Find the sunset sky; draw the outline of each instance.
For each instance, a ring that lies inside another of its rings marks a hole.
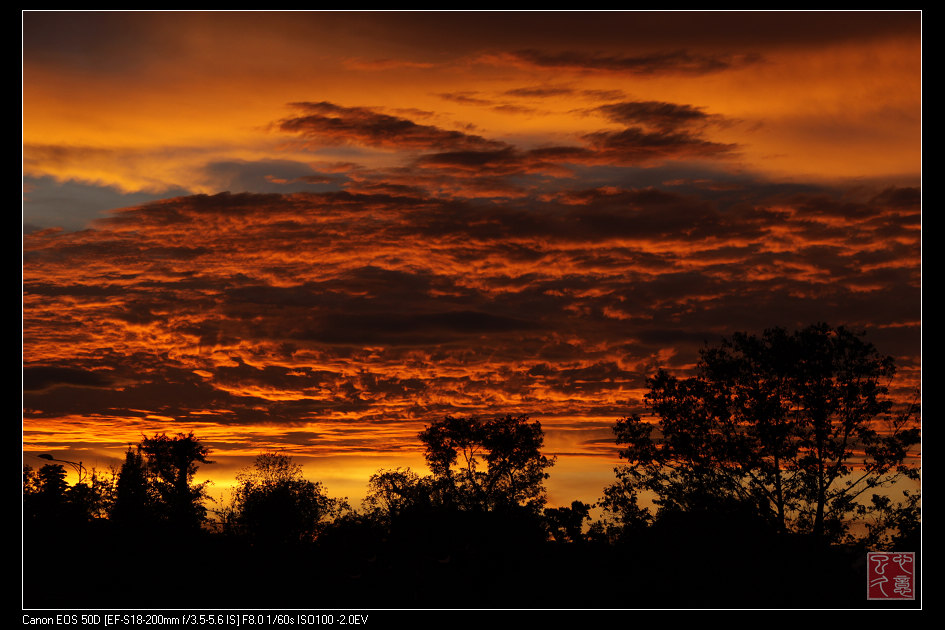
[[[264,449],[284,449],[333,495],[359,498],[376,469],[407,466],[424,471],[417,431],[443,415],[528,414],[544,426],[546,453],[559,455],[548,484],[552,503],[597,500],[617,461],[611,425],[642,408],[645,380],[661,366],[687,375],[703,346],[733,332],[802,327],[820,321],[859,329],[900,367],[895,392],[917,386],[921,368],[921,12],[881,12],[23,12],[23,462],[38,468],[40,452],[105,470],[144,435],[192,431],[211,447],[214,464],[198,472],[224,489],[235,470]]]

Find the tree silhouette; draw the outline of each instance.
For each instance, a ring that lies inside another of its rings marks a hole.
[[[544,480],[549,476],[546,469],[554,465],[554,459],[542,455],[543,435],[540,422],[528,422],[528,416],[508,416],[488,420],[447,416],[442,421],[435,421],[418,435],[425,446],[425,457],[433,475],[434,489],[440,493],[444,502],[465,509],[492,510],[521,505],[539,513],[545,501]]]
[[[201,463],[207,464],[214,463],[206,459],[210,449],[199,442],[193,433],[185,434],[180,433],[174,437],[169,437],[165,434],[156,434],[151,438],[145,438],[141,444],[141,450],[147,459],[147,469],[150,485],[155,490],[156,507],[160,516],[168,522],[183,529],[197,528],[206,520],[207,510],[202,501],[207,500],[206,487],[210,482],[193,484],[192,480]]]
[[[591,505],[576,500],[568,507],[544,508],[544,515],[545,519],[552,537],[559,542],[580,542],[584,541],[583,527],[584,521],[589,518]]]
[[[114,500],[115,492],[115,474],[106,475],[93,468],[85,478],[85,481],[77,483],[67,489],[68,502],[72,505],[77,517],[85,521],[104,518],[110,514]]]
[[[138,526],[146,523],[153,518],[153,499],[151,490],[148,483],[148,474],[142,451],[142,446],[138,445],[135,449],[130,446],[126,451],[125,460],[118,472],[115,490],[115,498],[111,511],[110,518],[118,524],[130,526]]]
[[[29,466],[24,467],[23,497],[25,518],[48,529],[76,527],[107,515],[113,496],[113,484],[111,479],[95,470],[84,476],[82,481],[70,486],[66,481],[66,470],[59,464],[46,464],[36,472]]]
[[[904,491],[905,502],[894,503],[890,497],[885,495],[873,495],[871,501],[871,518],[866,524],[867,533],[866,542],[868,547],[879,549],[897,549],[920,550],[921,544],[919,493]]]
[[[40,469],[38,475],[38,488],[39,492],[50,500],[56,502],[60,502],[65,499],[65,495],[68,485],[65,479],[66,472],[63,466],[59,464],[47,464]]]
[[[879,355],[875,347],[847,329],[818,324],[790,334],[781,328],[766,330],[761,337],[737,333],[716,347],[702,350],[696,375],[682,380],[662,370],[649,380],[645,401],[659,419],[656,426],[635,415],[618,421],[614,429],[627,465],[616,469],[617,483],[606,489],[602,505],[625,526],[645,524],[653,517],[639,499],[647,492],[656,497],[657,515],[680,511],[747,510],[781,530],[809,533],[819,539],[840,540],[847,537],[850,522],[869,513],[872,508],[863,493],[905,479],[918,479],[919,469],[906,465],[908,449],[919,442],[919,430],[912,425],[919,406],[913,403],[895,413],[886,384],[896,370],[892,358]]]
[[[37,494],[40,490],[40,480],[38,472],[28,465],[23,465],[23,482],[22,491],[24,496],[31,496]]]
[[[343,506],[343,502],[327,496],[321,483],[308,480],[303,477],[301,466],[293,462],[288,455],[272,452],[259,454],[253,464],[237,474],[237,486],[228,516],[230,522],[255,540],[270,543],[296,543],[310,541],[315,537],[323,520],[335,515]]]
[[[36,471],[29,466],[24,467],[23,491],[24,509],[24,516],[35,523],[41,523],[45,525],[54,525],[62,519],[68,516],[66,471],[63,466],[56,464],[46,464]]]
[[[432,478],[423,478],[408,468],[402,469],[398,468],[393,470],[379,470],[369,478],[368,491],[363,504],[365,511],[377,519],[388,523],[409,511],[416,511],[431,507],[433,498],[432,487]]]

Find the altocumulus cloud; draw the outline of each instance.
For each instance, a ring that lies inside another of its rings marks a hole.
[[[409,427],[446,411],[501,411],[613,417],[636,405],[647,376],[659,366],[686,368],[701,345],[732,329],[752,329],[826,319],[880,330],[887,351],[913,358],[918,321],[917,228],[915,190],[893,189],[854,202],[826,194],[769,198],[744,187],[726,203],[654,189],[621,190],[610,187],[508,202],[438,198],[427,192],[411,197],[347,192],[183,197],[127,209],[83,233],[41,233],[27,238],[24,270],[25,400],[29,414],[159,414],[181,420],[271,424],[381,422]],[[51,392],[55,384],[96,388],[95,395],[73,397],[67,406]],[[321,441],[327,449],[339,433],[317,432]],[[392,448],[404,448],[411,435],[407,427]]]

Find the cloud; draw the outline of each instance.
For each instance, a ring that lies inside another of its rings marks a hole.
[[[538,68],[585,72],[601,72],[637,75],[670,74],[703,75],[741,67],[760,62],[762,58],[757,53],[721,54],[702,53],[683,50],[632,55],[593,53],[577,51],[552,52],[535,49],[527,49],[513,52],[500,56],[495,60],[516,65]]]
[[[575,88],[569,86],[559,85],[540,85],[538,86],[522,87],[505,90],[503,94],[507,96],[526,98],[542,98],[564,96],[569,96],[576,93]]]
[[[379,313],[331,312],[308,322],[305,328],[293,330],[291,338],[295,340],[317,341],[322,343],[350,345],[378,344],[388,346],[404,345],[425,346],[456,342],[473,336],[480,337],[500,333],[537,328],[534,323],[523,319],[475,311],[451,311],[427,313],[413,313],[409,312]]]
[[[618,131],[603,131],[586,134],[583,137],[594,151],[592,161],[626,164],[643,164],[671,159],[678,160],[725,157],[734,153],[737,148],[734,144],[719,143],[703,139],[695,134],[684,132],[649,132],[637,127],[631,127]]]
[[[881,350],[903,357],[917,356],[919,305],[917,190],[890,188],[844,195],[830,190],[791,195],[748,180],[714,198],[656,188],[582,188],[508,200],[455,199],[404,189],[365,193],[231,194],[185,196],[125,209],[83,233],[45,232],[24,239],[24,415],[28,419],[73,417],[122,418],[98,438],[120,446],[162,426],[191,427],[211,436],[218,426],[262,427],[251,438],[258,444],[298,444],[332,454],[361,449],[410,450],[418,426],[445,413],[530,413],[543,418],[594,417],[603,423],[638,409],[646,378],[659,367],[685,370],[697,359],[699,348],[734,330],[759,331],[774,325],[793,327],[820,320],[870,328],[886,344]],[[373,446],[364,433],[366,426],[390,426],[391,438]],[[56,396],[56,387],[70,386],[70,396]],[[598,452],[595,446],[574,446],[575,452]],[[514,151],[505,160],[524,159]]]
[[[651,167],[670,162],[729,159],[737,156],[739,147],[733,144],[715,142],[703,136],[705,125],[721,122],[721,118],[707,114],[695,106],[653,101],[625,101],[597,107],[592,110],[625,127],[617,130],[609,129],[576,135],[574,143],[522,148],[510,143],[427,125],[361,108],[344,107],[328,103],[298,105],[310,115],[281,121],[278,126],[283,131],[327,142],[348,142],[381,148],[405,150],[402,165],[378,169],[348,168],[342,187],[352,192],[389,191],[394,194],[429,195],[464,199],[487,198],[508,199],[525,198],[540,189],[547,192],[572,187],[577,166]],[[478,105],[497,106],[495,102],[466,94],[444,95],[449,98]]]
[[[434,63],[413,61],[402,59],[394,59],[390,58],[378,59],[348,58],[343,62],[346,67],[353,70],[366,71],[386,71],[406,68],[411,69],[427,69],[435,67]]]
[[[90,371],[72,367],[45,366],[25,367],[23,373],[23,390],[28,391],[43,390],[58,386],[92,387],[101,388],[110,386],[113,382],[111,378],[102,372]]]
[[[315,191],[333,189],[339,189],[345,178],[337,175],[314,172],[310,165],[290,160],[228,160],[208,162],[202,169],[204,178],[209,186],[215,189],[236,192],[250,191],[255,192],[299,192],[309,190]]]
[[[162,194],[146,193],[125,193],[115,187],[69,181],[61,182],[50,176],[36,178],[25,175],[24,184],[29,188],[24,192],[23,205],[24,232],[54,227],[72,231],[86,228],[91,222],[104,216],[110,210],[161,199],[169,195],[178,195],[189,194],[189,190],[173,189]]]
[[[666,132],[673,131],[707,123],[713,119],[701,109],[689,105],[655,101],[629,101],[600,106],[595,109],[613,121],[622,123],[628,126],[641,125],[648,128]]]
[[[500,147],[501,143],[453,130],[445,130],[435,126],[418,124],[408,119],[381,113],[362,107],[346,107],[326,102],[313,103],[312,102],[294,103],[295,108],[301,111],[301,115],[281,120],[278,125],[282,131],[293,133],[317,142],[342,144],[351,143],[390,149],[452,150],[491,149]]]
[[[438,94],[439,97],[445,100],[465,105],[484,106],[493,107],[498,104],[496,101],[478,96],[479,92],[475,91],[460,91],[462,92],[442,93]]]

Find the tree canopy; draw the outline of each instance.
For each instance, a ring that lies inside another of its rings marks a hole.
[[[544,481],[550,475],[546,472],[554,463],[554,459],[541,454],[544,436],[539,422],[529,422],[528,416],[506,416],[487,420],[471,417],[446,416],[443,420],[435,421],[418,435],[425,448],[425,458],[432,472],[436,488],[443,493],[443,499],[465,509],[493,510],[511,506],[527,506],[538,511],[545,503]]]
[[[766,330],[760,337],[738,332],[717,346],[703,349],[694,377],[679,378],[662,369],[649,380],[645,402],[658,420],[653,423],[636,415],[619,420],[614,429],[627,464],[617,469],[617,483],[606,489],[602,504],[626,526],[648,523],[654,516],[640,503],[644,496],[653,496],[658,516],[673,511],[693,511],[722,508],[747,510],[782,531],[804,532],[823,539],[841,540],[848,536],[851,521],[867,516],[878,503],[865,493],[905,479],[918,479],[919,469],[908,464],[909,449],[919,443],[919,430],[914,421],[919,408],[916,400],[897,409],[888,395],[888,384],[895,371],[894,361],[850,330],[819,324],[792,333],[780,328]]]
[[[257,456],[253,464],[237,474],[237,485],[228,515],[231,523],[257,541],[285,543],[296,543],[313,539],[322,521],[336,514],[343,502],[327,496],[321,483],[305,479],[300,465],[293,462],[290,456],[275,452],[265,452]]]
[[[214,463],[207,459],[210,449],[205,445],[192,433],[186,434],[180,433],[171,438],[165,434],[157,434],[150,438],[142,439],[141,450],[146,459],[146,466],[150,484],[155,493],[156,506],[161,517],[174,525],[186,528],[197,527],[206,520],[207,512],[204,502],[207,498],[206,487],[210,482],[194,484],[193,479],[200,464],[209,464]]]
[[[398,468],[393,470],[379,470],[369,478],[367,494],[363,504],[367,513],[389,522],[409,511],[418,511],[427,510],[433,507],[432,479],[422,477],[408,468],[402,469]]]
[[[129,446],[126,452],[124,461],[118,471],[115,490],[115,498],[110,517],[116,522],[128,525],[142,525],[154,517],[153,511],[155,499],[148,483],[148,474],[141,447],[139,444],[136,449]]]

